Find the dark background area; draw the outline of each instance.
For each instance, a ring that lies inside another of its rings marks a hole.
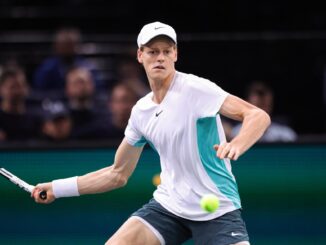
[[[146,23],[158,20],[172,25],[178,33],[179,53],[178,70],[209,78],[231,93],[243,97],[244,88],[250,81],[260,79],[271,83],[276,95],[275,115],[284,117],[291,126],[301,135],[321,135],[325,133],[326,126],[324,73],[326,60],[326,9],[315,2],[283,1],[202,1],[121,1],[87,0],[53,1],[1,0],[0,5],[0,62],[4,63],[11,59],[17,59],[27,70],[29,77],[41,60],[51,54],[51,43],[54,32],[60,27],[71,26],[79,28],[83,35],[83,54],[91,59],[97,59],[108,80],[115,80],[114,67],[118,59],[126,55],[136,53],[136,37],[141,27]]]

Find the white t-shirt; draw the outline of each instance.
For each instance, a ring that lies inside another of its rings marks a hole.
[[[236,181],[231,171],[231,166],[228,159],[220,160],[216,155],[213,145],[225,141],[225,135],[218,112],[228,94],[215,84],[205,79],[189,74],[176,72],[167,94],[161,103],[157,104],[152,100],[153,96],[152,92],[140,99],[133,108],[125,134],[128,143],[134,146],[141,146],[148,143],[157,151],[160,157],[161,169],[161,183],[154,192],[154,198],[165,208],[176,215],[191,220],[210,220],[241,207]],[[220,201],[220,206],[215,213],[207,213],[200,208],[200,200],[202,196],[210,193],[217,195]]]

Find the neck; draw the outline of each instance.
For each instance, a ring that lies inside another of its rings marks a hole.
[[[5,112],[10,113],[21,114],[25,112],[26,108],[24,103],[12,103],[8,101],[3,101],[1,105],[1,109]]]
[[[175,74],[175,72],[172,72],[167,78],[163,80],[151,80],[149,81],[151,89],[153,92],[153,101],[158,104],[162,102],[167,92],[168,91]]]

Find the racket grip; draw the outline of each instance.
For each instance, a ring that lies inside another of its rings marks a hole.
[[[46,200],[47,198],[47,192],[46,191],[42,191],[39,193],[39,197],[43,200]]]

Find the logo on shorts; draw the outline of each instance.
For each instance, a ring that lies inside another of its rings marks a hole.
[[[242,236],[245,234],[238,232],[231,232],[231,236]]]

